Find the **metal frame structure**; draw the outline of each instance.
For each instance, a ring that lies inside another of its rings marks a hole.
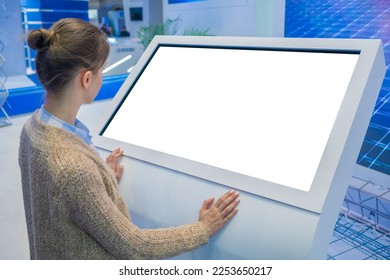
[[[371,180],[363,179],[353,176],[346,195],[337,221],[334,229],[333,236],[328,248],[328,259],[336,260],[341,259],[390,259],[390,185]]]
[[[353,259],[390,260],[390,232],[383,230],[376,225],[361,219],[343,210],[340,214],[335,227],[332,240],[329,245],[327,258],[330,260]]]
[[[7,81],[8,77],[6,73],[3,68],[4,62],[5,64],[5,59],[2,54],[2,53],[4,49],[4,45],[0,39],[0,75],[1,73],[0,82],[0,107],[2,112],[4,116],[0,118],[0,127],[3,126],[9,125],[12,123],[8,115],[3,106],[6,103],[10,106],[7,101],[7,98],[9,94],[8,90],[5,85],[6,81]]]

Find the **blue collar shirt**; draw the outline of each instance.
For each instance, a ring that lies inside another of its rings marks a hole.
[[[54,116],[44,109],[43,104],[40,109],[38,111],[38,119],[44,123],[64,130],[75,135],[89,145],[96,151],[95,147],[93,145],[92,141],[92,137],[89,130],[86,126],[85,124],[84,124],[76,118],[74,126]]]

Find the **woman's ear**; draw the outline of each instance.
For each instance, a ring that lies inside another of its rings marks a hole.
[[[93,76],[92,72],[88,70],[89,71],[84,72],[81,77],[81,84],[83,88],[88,89],[90,84],[91,84],[92,76]]]

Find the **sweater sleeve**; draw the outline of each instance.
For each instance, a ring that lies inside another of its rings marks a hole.
[[[70,215],[76,224],[90,235],[109,252],[118,259],[158,259],[170,257],[195,248],[202,244],[207,243],[208,239],[207,233],[203,225],[199,222],[192,223],[177,227],[158,229],[140,229],[132,223],[128,217],[121,211],[108,194],[106,184],[108,184],[98,167],[90,158],[77,156],[68,153],[57,156],[61,171],[58,178],[64,192],[64,196],[70,212]]]

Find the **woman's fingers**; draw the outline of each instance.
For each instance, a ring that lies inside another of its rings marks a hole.
[[[232,218],[235,216],[238,210],[237,207],[239,203],[239,193],[234,191],[229,191],[222,196],[213,204],[214,199],[209,199],[205,200],[201,209],[199,219],[205,226],[210,236],[214,235],[217,232]]]
[[[123,150],[120,148],[116,148],[118,149],[113,150],[111,154],[106,158],[106,162],[114,172],[116,176],[118,182],[119,182],[123,173],[124,167],[124,165],[119,163],[120,158],[123,156]]]
[[[214,201],[214,197],[208,199],[207,198],[204,202],[200,211],[204,211],[210,208],[212,205]]]
[[[121,164],[118,164],[115,170],[115,173],[118,184],[122,176],[124,170],[124,166],[121,162]]]
[[[113,160],[118,160],[123,154],[123,150],[119,148],[115,149],[108,157],[108,159]]]
[[[232,218],[237,212],[238,211],[237,207],[240,201],[239,199],[238,199],[234,201],[223,210],[222,213],[223,218],[226,222]]]
[[[238,192],[232,190],[226,193],[221,197],[218,200],[215,204],[215,207],[219,208],[222,211],[235,200],[238,196]]]

